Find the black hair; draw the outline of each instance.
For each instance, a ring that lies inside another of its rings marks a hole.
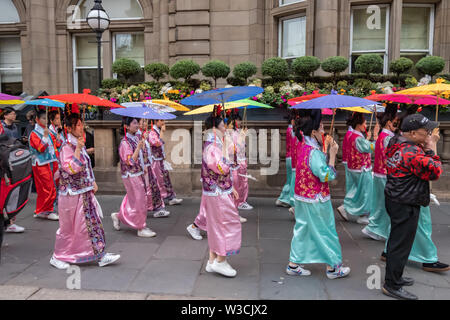
[[[215,117],[209,116],[205,121],[205,129],[208,130],[214,128],[218,128],[218,127],[223,120],[223,119],[219,117]]]
[[[139,119],[138,118],[130,117],[123,117],[122,122],[122,124],[120,130],[120,134],[125,135],[124,126],[130,126],[130,125],[135,119],[138,123],[139,121]]]
[[[365,120],[363,113],[355,112],[354,112],[352,116],[348,119],[346,123],[354,129],[356,129],[357,126],[363,124]]]
[[[231,123],[232,124],[234,129],[236,129],[236,120],[242,121],[242,118],[238,112],[235,113],[234,111],[232,112],[231,112],[225,120],[227,125]]]
[[[48,117],[50,122],[53,122],[57,115],[60,115],[59,111],[52,111],[48,113]]]
[[[36,113],[36,114],[35,118],[38,119],[39,119],[44,115],[46,115],[46,111],[44,110],[38,110]]]
[[[15,112],[15,110],[9,107],[5,108],[4,107],[3,115],[7,115],[13,112]]]
[[[72,129],[79,123],[77,122],[81,120],[81,118],[80,114],[76,113],[72,113],[65,118],[65,122],[64,123],[66,128],[72,128]]]
[[[310,136],[312,132],[314,129],[314,124],[313,119],[309,116],[306,116],[296,119],[296,121],[293,129],[296,137],[301,143],[304,139],[304,136]]]
[[[386,106],[385,111],[384,113],[378,113],[377,116],[378,120],[380,124],[380,130],[385,127],[388,121],[394,121],[394,120],[397,116],[397,106],[392,104],[390,104]]]

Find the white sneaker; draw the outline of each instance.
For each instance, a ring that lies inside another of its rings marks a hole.
[[[378,241],[382,241],[386,239],[374,233],[367,229],[367,227],[366,226],[363,230],[362,228],[362,233],[366,235],[368,237],[372,239]]]
[[[188,232],[194,240],[201,240],[204,238],[201,236],[200,229],[196,227],[192,224],[188,226],[187,229]]]
[[[287,269],[286,267],[286,272],[288,275],[301,276],[310,276],[311,274],[311,272],[309,270],[305,269],[301,266],[299,265],[297,268],[293,269],[288,263]]]
[[[22,227],[15,224],[11,224],[13,225],[8,226],[5,231],[7,233],[23,233],[25,230],[26,229]]]
[[[168,203],[170,205],[176,205],[180,204],[183,200],[184,199],[173,198],[175,199],[171,199]]]
[[[344,221],[349,221],[349,219],[346,211],[344,207],[344,205],[342,205],[338,207],[337,210],[339,214]]]
[[[212,266],[215,261],[215,259],[213,263],[210,263],[208,259],[207,264],[205,268],[206,272],[210,272],[208,273],[214,272],[214,269],[213,271]]]
[[[153,214],[154,219],[155,218],[168,217],[170,214],[170,212],[163,209],[162,209],[158,211]]]
[[[120,229],[120,220],[118,218],[118,213],[116,212],[111,214],[111,218],[113,222],[113,226],[115,230],[119,231]]]
[[[70,265],[69,263],[59,260],[54,257],[54,255],[52,255],[52,257],[50,261],[50,264],[58,269],[63,270],[63,269],[67,269]]]
[[[240,216],[240,222],[243,223],[247,222],[247,219],[243,217]]]
[[[369,224],[369,220],[367,216],[361,216],[357,218],[356,223],[360,224],[367,225]]]
[[[242,204],[238,206],[238,209],[243,210],[251,210],[254,208],[246,202],[242,203]]]
[[[226,260],[220,263],[215,260],[211,266],[211,268],[214,272],[218,273],[227,277],[235,277],[237,273],[237,271],[230,266]]]
[[[145,238],[155,237],[156,235],[157,234],[148,228],[146,228],[144,229],[138,230],[137,235],[140,237],[147,237]]]
[[[57,221],[59,220],[59,216],[55,213],[50,213],[47,217],[48,220]]]
[[[334,279],[346,277],[350,272],[350,268],[348,267],[344,267],[341,263],[341,265],[335,267],[334,271],[329,271],[327,270],[326,274],[329,279]]]
[[[116,261],[120,258],[120,255],[118,254],[106,253],[98,263],[100,267],[102,267],[115,262]]]
[[[277,199],[275,205],[276,203],[276,206],[280,207],[284,207],[289,208],[290,206],[290,205],[281,201]]]

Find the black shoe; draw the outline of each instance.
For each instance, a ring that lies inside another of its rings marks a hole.
[[[448,271],[450,270],[450,266],[446,264],[442,263],[438,261],[439,262],[431,263],[423,263],[422,266],[424,271],[433,272],[443,272]]]
[[[380,258],[382,262],[383,260],[385,263],[386,259],[386,253],[383,251]]]
[[[418,300],[418,297],[415,295],[401,288],[397,290],[390,288],[385,285],[384,285],[382,289],[383,294],[401,300]]]
[[[404,286],[412,286],[414,283],[414,279],[412,278],[406,277],[402,277],[401,281],[401,285]]]

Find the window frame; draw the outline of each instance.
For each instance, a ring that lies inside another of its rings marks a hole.
[[[368,50],[360,51],[362,50],[353,51],[353,46],[354,10],[357,9],[366,9],[371,5],[360,5],[351,7],[350,22],[350,35],[349,70],[349,74],[353,73],[352,66],[352,58],[353,54],[371,54],[369,53],[383,54],[384,56],[383,74],[388,74],[389,54],[389,38],[390,22],[391,14],[390,9],[391,9],[389,4],[377,4],[381,8],[386,8],[385,44],[385,50]]]
[[[279,0],[278,5],[279,7],[283,7],[286,6],[291,5],[302,2],[304,2],[307,0],[297,0],[291,3],[283,4],[283,0]]]
[[[142,34],[144,38],[144,65],[140,65],[143,70],[145,66],[145,33],[142,31],[134,31],[130,32],[124,31],[118,31],[116,32],[112,32],[111,34],[112,42],[111,40],[112,46],[112,62],[113,64],[116,60],[116,40],[115,36],[118,34]],[[116,73],[113,73],[113,78],[117,80],[118,76]],[[145,73],[144,76],[145,78]]]
[[[400,55],[404,54],[413,53],[411,54],[418,53],[423,53],[427,55],[433,55],[434,34],[435,20],[435,4],[415,3],[404,3],[402,7],[402,16],[403,14],[403,8],[407,7],[420,8],[430,8],[430,12],[429,33],[428,50],[412,49],[401,49],[400,47]],[[400,40],[401,38],[401,33],[400,35]]]
[[[298,13],[300,14],[291,15],[279,18],[278,27],[278,57],[280,57],[286,60],[298,58],[303,56],[285,56],[287,57],[282,56],[283,34],[283,22],[287,20],[299,19],[303,18],[305,21],[305,54],[306,56],[307,40],[307,33],[306,29],[307,23],[307,18],[306,13]]]
[[[72,54],[73,64],[72,68],[73,76],[73,90],[76,94],[77,93],[79,92],[78,83],[78,70],[82,70],[93,69],[97,70],[98,66],[93,67],[89,67],[77,66],[77,57],[76,59],[77,50],[76,37],[92,37],[92,34],[86,33],[74,33],[76,34],[72,34]],[[102,47],[101,65],[102,73],[103,71],[103,66],[104,54],[105,54],[103,49]]]
[[[85,22],[86,20],[86,18],[81,18],[80,2],[84,0],[79,0],[75,7],[72,17],[72,21],[77,22]],[[135,0],[138,4],[140,8],[142,13],[142,17],[119,18],[113,18],[109,17],[110,21],[134,21],[144,19],[144,11],[142,6],[139,0]],[[77,13],[79,13],[80,19],[76,18],[77,17]],[[106,13],[108,13],[107,10]]]
[[[20,72],[22,79],[22,85],[23,83],[23,75],[22,56],[22,51],[21,36],[19,35],[0,35],[0,39],[9,38],[18,38],[20,46],[20,50],[21,58],[20,63],[21,67],[19,68],[1,68],[0,66],[0,72],[3,71],[20,71]],[[0,81],[0,85],[2,83],[1,79]]]

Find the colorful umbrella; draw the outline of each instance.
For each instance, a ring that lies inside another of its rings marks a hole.
[[[146,107],[165,112],[169,112],[169,113],[177,111],[175,109],[161,104],[158,104],[150,102],[128,102],[126,103],[122,103],[121,105],[128,108],[133,107]]]
[[[125,108],[108,100],[100,98],[96,96],[90,94],[90,89],[84,89],[82,93],[63,94],[59,95],[45,96],[38,98],[46,98],[54,100],[63,101],[67,103],[73,103],[91,105],[96,106],[100,106],[114,108]]]
[[[166,99],[155,99],[151,100],[147,100],[143,102],[150,102],[167,106],[172,108],[176,110],[177,111],[190,111],[190,109],[180,104],[170,100]]]
[[[365,99],[346,95],[338,95],[336,91],[333,90],[331,94],[326,96],[310,100],[291,107],[291,109],[319,109],[328,108],[332,109],[354,107],[360,107],[373,106],[374,102],[370,100]],[[330,136],[334,126],[335,112],[333,112],[333,117],[330,129]]]
[[[386,101],[391,102],[408,104],[425,105],[436,105],[439,98],[439,103],[442,105],[449,105],[450,101],[431,95],[423,95],[401,94],[375,94],[364,98],[374,101]]]
[[[304,101],[308,101],[317,98],[322,97],[328,95],[326,94],[319,94],[318,91],[314,91],[312,94],[308,95],[304,95],[299,97],[293,98],[288,100],[288,104],[292,106]]]
[[[112,113],[123,116],[128,117],[157,120],[168,120],[175,119],[176,116],[159,110],[155,110],[146,106],[142,106],[140,107],[135,107],[111,110]]]
[[[17,96],[7,95],[9,94],[0,93],[0,104],[5,104],[9,105],[18,104],[22,104],[23,102],[22,98]]]
[[[211,90],[191,96],[180,101],[183,105],[198,106],[203,106],[213,104],[223,104],[227,102],[235,101],[255,96],[263,92],[264,89],[257,87],[243,86],[245,87],[236,87],[226,88]]]
[[[215,104],[211,104],[209,105],[203,106],[191,111],[184,113],[184,115],[195,115],[200,114],[209,113],[213,112]],[[248,105],[249,104],[243,103],[233,102],[229,102],[224,104],[224,109],[226,110],[231,109],[244,107]]]
[[[436,121],[438,121],[438,116],[440,101],[441,97],[445,95],[450,95],[450,84],[445,84],[445,79],[437,79],[435,84],[426,85],[422,86],[415,87],[397,92],[395,94],[419,95],[430,95],[437,96],[436,111]]]
[[[62,102],[49,99],[37,99],[35,100],[30,100],[25,102],[24,104],[27,105],[41,106],[50,107],[65,108],[65,104]]]

